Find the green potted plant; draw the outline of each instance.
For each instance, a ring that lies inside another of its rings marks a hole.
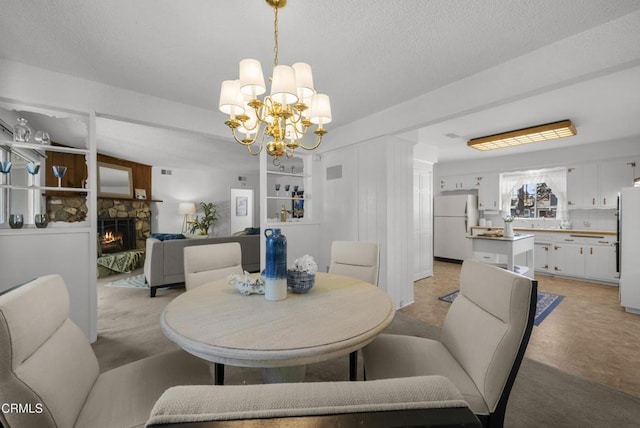
[[[196,215],[195,219],[189,222],[190,226],[189,230],[191,234],[204,235],[208,235],[210,227],[215,226],[218,219],[217,208],[215,204],[211,202],[209,203],[201,202],[200,205],[202,209],[203,213],[202,217]]]

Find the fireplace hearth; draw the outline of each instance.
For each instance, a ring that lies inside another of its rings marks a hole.
[[[136,241],[135,218],[128,217],[126,218],[102,218],[98,219],[98,231],[97,229],[99,252],[101,254],[108,254],[121,252],[136,249]]]

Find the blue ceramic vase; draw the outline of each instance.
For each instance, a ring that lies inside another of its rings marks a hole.
[[[287,297],[287,241],[285,236],[281,234],[281,229],[267,229],[263,232],[266,238],[266,246],[265,267],[262,275],[265,281],[265,299],[273,301],[282,300]]]

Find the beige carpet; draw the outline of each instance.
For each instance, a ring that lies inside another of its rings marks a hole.
[[[510,398],[505,423],[505,427],[640,427],[640,400],[632,396],[525,358]],[[151,299],[147,289],[105,287],[100,279],[98,287],[98,340],[93,345],[102,371],[177,347],[163,336],[159,324],[159,317],[163,309],[170,300],[185,291],[181,288],[158,290],[157,297]],[[305,381],[348,380],[348,358],[346,357],[308,366]],[[437,337],[439,329],[398,312],[387,332],[427,337]],[[232,367],[226,367],[225,380],[227,384],[261,383],[261,370]]]

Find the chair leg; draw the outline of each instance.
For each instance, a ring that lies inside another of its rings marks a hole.
[[[214,363],[214,384],[217,385],[224,385],[224,364],[216,363]]]
[[[358,351],[354,351],[349,354],[349,375],[350,381],[356,381],[357,379],[358,355]]]

